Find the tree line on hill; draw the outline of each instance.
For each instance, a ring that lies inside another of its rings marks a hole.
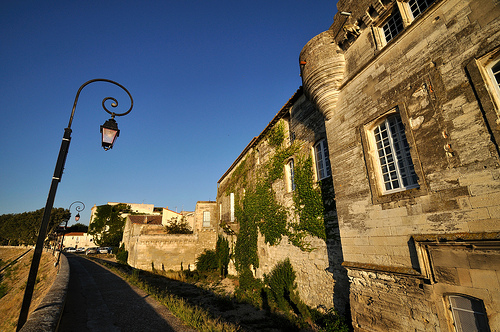
[[[35,245],[44,212],[44,208],[38,210],[14,214],[8,214],[0,215],[0,245]],[[50,216],[47,234],[53,233],[59,225],[66,222],[71,216],[69,209],[59,208],[53,208]]]
[[[14,214],[8,214],[0,215],[0,245],[35,245],[44,212],[44,208],[38,210]],[[47,234],[47,238],[53,238],[56,233],[59,234],[73,232],[88,232],[88,226],[81,223],[77,223],[64,229],[62,226],[70,219],[71,215],[70,210],[62,208],[53,208],[50,216]]]

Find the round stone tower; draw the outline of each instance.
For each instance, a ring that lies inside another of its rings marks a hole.
[[[327,120],[333,116],[339,92],[339,87],[344,77],[345,61],[343,52],[335,42],[332,30],[327,30],[311,39],[304,47],[301,52],[299,59],[304,90],[309,99],[314,102],[317,107],[323,114]]]

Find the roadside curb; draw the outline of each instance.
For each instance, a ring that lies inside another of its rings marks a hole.
[[[49,291],[40,304],[31,314],[26,322],[20,331],[23,332],[33,332],[37,331],[52,332],[57,331],[60,319],[62,315],[66,298],[68,288],[70,273],[70,269],[68,261],[65,255],[61,255],[59,266],[59,271],[53,284]]]

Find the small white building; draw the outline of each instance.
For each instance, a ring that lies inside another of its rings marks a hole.
[[[93,247],[97,246],[94,242],[93,236],[87,233],[81,232],[71,232],[64,235],[63,249],[68,247],[81,248],[81,247],[86,248]]]

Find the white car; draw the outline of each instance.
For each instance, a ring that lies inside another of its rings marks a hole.
[[[96,254],[98,252],[98,248],[96,247],[89,247],[91,248],[87,248],[85,252],[87,256],[88,255],[91,254]]]
[[[98,252],[103,254],[107,254],[111,253],[112,249],[111,247],[100,247],[99,249],[98,247]]]

